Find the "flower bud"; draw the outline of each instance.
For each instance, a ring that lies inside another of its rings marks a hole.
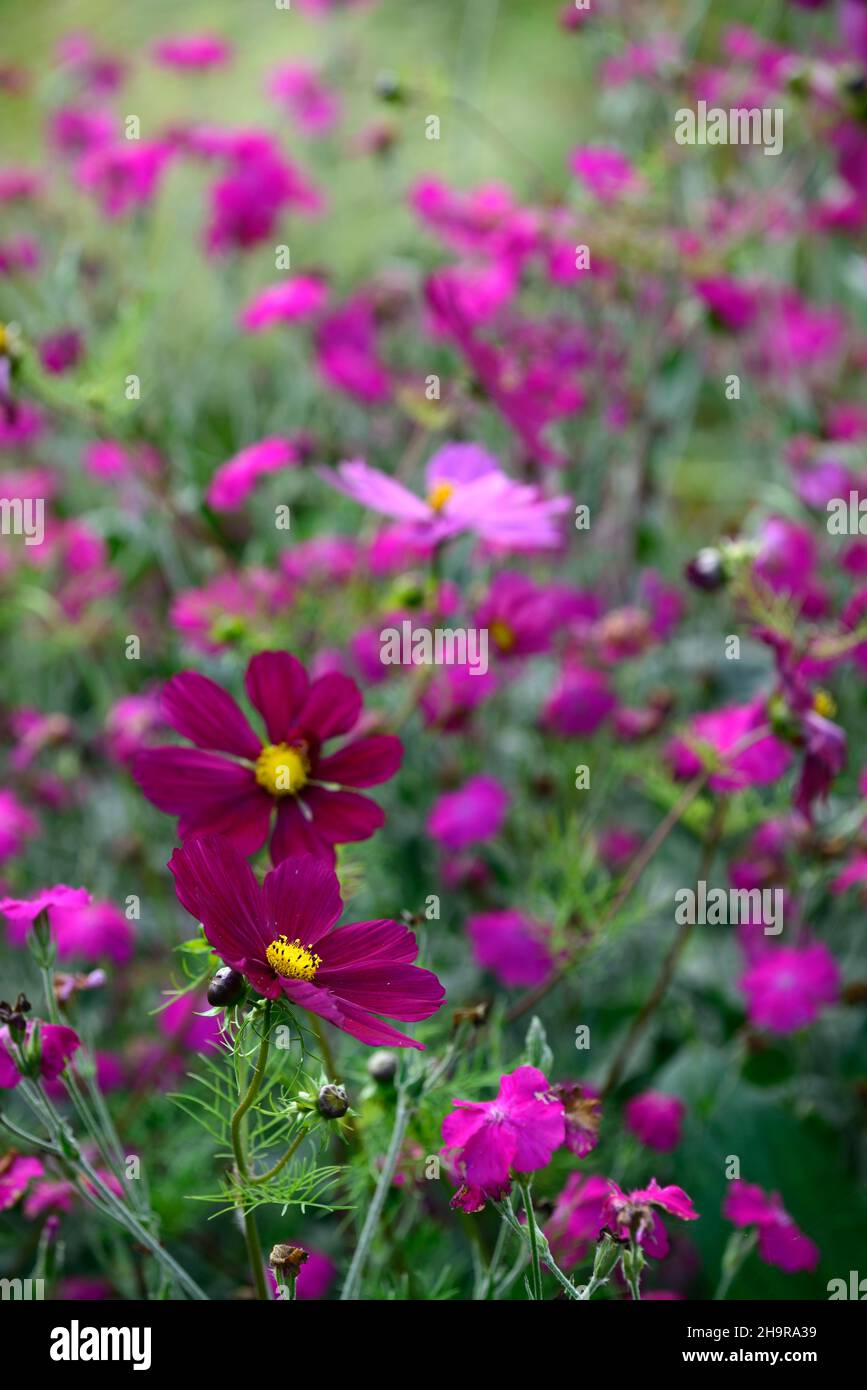
[[[207,1000],[212,1006],[221,1007],[231,1006],[240,998],[244,988],[244,978],[241,973],[227,966],[223,966],[214,975],[209,985],[207,993]]]
[[[384,1049],[378,1049],[370,1057],[367,1066],[368,1073],[373,1080],[383,1082],[392,1080],[395,1076],[398,1064],[398,1058],[395,1053]]]
[[[329,1083],[320,1088],[317,1099],[317,1108],[320,1115],[329,1120],[337,1120],[345,1116],[349,1108],[349,1103],[346,1091],[344,1087],[335,1083]]]
[[[686,567],[685,576],[690,584],[694,587],[707,592],[718,590],[725,585],[727,578],[721,553],[717,548],[705,547],[696,554]]]

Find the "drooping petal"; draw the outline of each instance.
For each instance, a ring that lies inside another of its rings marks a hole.
[[[256,760],[262,744],[234,699],[220,685],[198,672],[186,670],[171,678],[162,691],[162,705],[168,723],[179,733],[200,748],[225,752],[251,760]]]
[[[284,860],[266,876],[263,887],[269,923],[274,929],[273,935],[285,935],[289,941],[299,940],[304,946],[310,946],[330,931],[341,914],[342,904],[337,877],[330,865],[317,857],[306,855]]]
[[[316,774],[318,780],[357,788],[376,785],[387,780],[399,770],[403,755],[403,746],[399,738],[393,735],[373,735],[353,741],[336,753],[318,762]]]
[[[249,700],[262,716],[271,742],[278,743],[286,741],[303,704],[309,688],[307,673],[301,663],[287,651],[265,651],[254,655],[248,665],[245,678],[245,686]]]
[[[381,807],[368,798],[353,792],[341,791],[329,791],[315,787],[306,787],[303,792],[303,798],[313,814],[316,833],[326,844],[338,844],[364,840],[373,835],[385,822],[385,814]]]
[[[362,709],[362,697],[359,688],[350,677],[332,671],[312,682],[303,705],[297,716],[293,731],[302,734],[315,734],[321,742],[341,734],[348,733],[356,724]]]
[[[187,911],[204,926],[206,936],[218,954],[230,963],[249,957],[262,962],[265,948],[271,939],[261,890],[247,860],[227,842],[216,836],[191,840],[173,852],[168,867],[174,875],[177,896]]]

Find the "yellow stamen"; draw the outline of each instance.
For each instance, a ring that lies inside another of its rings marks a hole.
[[[309,764],[302,749],[282,743],[274,745],[267,745],[262,748],[255,765],[255,776],[257,783],[272,795],[279,797],[297,793],[306,784]]]
[[[503,651],[509,651],[514,645],[516,639],[514,632],[508,624],[498,619],[490,623],[490,632],[497,647]]]
[[[837,713],[837,703],[831,694],[824,690],[820,690],[815,694],[813,705],[814,711],[824,718],[833,719]]]
[[[321,964],[321,957],[302,945],[299,939],[290,943],[285,935],[281,935],[266,948],[266,960],[275,972],[282,977],[313,982],[317,969]]]
[[[428,503],[435,512],[439,512],[444,507],[446,503],[455,491],[455,484],[444,481],[440,481],[433,486],[429,492],[427,498]]]

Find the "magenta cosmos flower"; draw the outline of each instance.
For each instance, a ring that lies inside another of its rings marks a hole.
[[[774,947],[761,954],[749,967],[739,981],[739,987],[747,996],[749,1019],[755,1026],[780,1034],[791,1033],[814,1022],[823,1006],[835,1002],[840,993],[840,969],[825,944],[817,942],[803,947]]]
[[[161,810],[179,816],[178,829],[182,840],[205,833],[226,836],[243,854],[254,855],[268,839],[274,812],[277,820],[271,840],[271,857],[275,864],[293,854],[313,854],[332,863],[336,844],[368,839],[385,821],[381,808],[353,789],[385,782],[399,769],[403,744],[393,735],[375,735],[354,739],[329,756],[322,755],[322,744],[355,728],[361,709],[361,694],[351,678],[331,672],[311,682],[300,662],[287,652],[261,652],[249,662],[244,682],[248,697],[263,718],[267,733],[266,740],[257,735],[232,697],[211,679],[191,670],[173,677],[163,689],[162,702],[166,721],[196,748],[164,747],[140,751],[133,763],[133,774],[147,797]]]
[[[634,1237],[652,1258],[662,1258],[668,1253],[669,1243],[666,1230],[658,1214],[659,1209],[684,1220],[696,1220],[698,1216],[689,1197],[680,1187],[673,1185],[661,1187],[653,1177],[647,1188],[633,1190],[627,1194],[614,1182],[610,1183],[610,1195],[604,1206],[605,1222],[622,1238]]]
[[[429,834],[449,850],[456,851],[489,839],[497,834],[505,818],[510,800],[508,792],[497,779],[482,774],[469,779],[456,791],[444,794],[437,799],[429,815],[426,827]]]
[[[512,1073],[502,1076],[496,1100],[489,1102],[454,1101],[457,1108],[444,1118],[442,1127],[443,1151],[461,1185],[451,1204],[467,1212],[481,1211],[487,1197],[498,1199],[509,1189],[511,1172],[528,1173],[546,1167],[554,1151],[565,1141],[564,1105],[557,1099],[544,1075],[534,1067],[522,1066]]]
[[[203,926],[208,941],[227,965],[243,974],[258,994],[272,1000],[282,997],[370,1045],[393,1045],[420,1048],[424,1046],[376,1018],[380,1012],[405,1022],[423,1020],[439,1010],[445,993],[436,975],[413,964],[418,950],[414,935],[405,926],[385,919],[334,927],[343,909],[337,878],[330,866],[310,854],[284,861],[259,884],[245,858],[225,839],[210,836],[193,840],[175,850],[169,863],[180,902]]]
[[[768,1194],[760,1186],[735,1179],[730,1185],[723,1207],[723,1215],[737,1227],[756,1227],[758,1231],[758,1252],[763,1261],[791,1273],[814,1270],[818,1262],[820,1253],[816,1245],[797,1226],[785,1209],[779,1195],[775,1193]]]
[[[678,1098],[655,1091],[647,1091],[632,1098],[624,1108],[624,1122],[627,1128],[646,1146],[659,1152],[670,1152],[680,1143],[682,1123],[686,1108]]]
[[[517,483],[501,471],[495,458],[475,444],[449,444],[432,455],[425,472],[425,498],[418,497],[400,482],[358,460],[339,465],[336,475],[324,471],[326,480],[353,499],[381,513],[415,525],[420,532],[438,542],[469,531],[499,549],[516,550],[556,548],[562,540],[555,520],[571,507],[567,497],[544,498],[536,487]]]

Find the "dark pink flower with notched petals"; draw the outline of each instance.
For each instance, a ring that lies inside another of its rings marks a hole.
[[[467,921],[467,929],[475,958],[481,967],[489,971],[506,987],[533,987],[546,979],[553,966],[553,958],[549,946],[551,927],[530,918],[521,912],[513,909],[471,915]]]
[[[54,1081],[62,1074],[71,1058],[82,1044],[75,1030],[66,1026],[40,1022],[38,1037],[39,1074],[43,1080]],[[12,1048],[9,1029],[5,1027],[0,1030],[0,1089],[10,1089],[17,1086],[22,1075]],[[35,1022],[28,1022],[24,1042],[25,1050],[33,1044],[33,1033],[37,1026]]]
[[[570,158],[570,168],[600,202],[616,201],[625,194],[641,191],[643,183],[630,162],[620,151],[609,147],[592,147],[588,146],[575,149]]]
[[[154,61],[160,66],[185,70],[205,70],[226,64],[231,57],[232,51],[230,45],[217,35],[205,33],[198,34],[176,35],[159,40],[154,46],[152,52]]]
[[[610,1183],[604,1176],[597,1174],[586,1175],[582,1172],[572,1172],[555,1203],[554,1210],[544,1232],[557,1262],[570,1268],[580,1263],[595,1243],[606,1224],[605,1206],[610,1194]]]
[[[292,440],[281,436],[271,436],[246,447],[218,467],[209,485],[206,499],[209,506],[220,512],[230,511],[244,503],[255,488],[259,478],[297,464],[299,460],[299,453]]]
[[[472,777],[459,789],[440,796],[431,811],[426,826],[428,833],[447,849],[453,851],[490,839],[498,833],[506,814],[510,800],[508,792],[497,779],[484,775]]]
[[[328,287],[323,280],[313,275],[297,275],[267,287],[246,304],[240,315],[239,324],[247,332],[258,333],[278,323],[293,323],[313,316],[323,308],[328,296]]]
[[[813,1023],[823,1007],[836,1001],[840,996],[841,978],[837,962],[823,943],[815,942],[804,947],[773,947],[762,953],[749,967],[737,983],[747,998],[748,1015],[753,1025],[780,1034],[790,1033]]]
[[[444,1002],[444,989],[434,974],[413,964],[419,947],[413,934],[403,925],[386,919],[335,927],[343,909],[337,877],[329,865],[307,854],[284,861],[259,884],[245,858],[221,836],[194,839],[175,851],[169,863],[180,902],[203,926],[208,941],[227,965],[243,974],[257,993],[271,1000],[285,997],[290,1004],[306,1009],[368,1045],[407,1046],[423,1050],[423,1045],[380,1020],[380,1013],[407,1023],[429,1018]]]
[[[22,935],[43,911],[47,913],[49,924],[53,927],[64,911],[83,907],[91,902],[91,896],[85,888],[73,888],[63,884],[58,884],[43,890],[30,899],[17,899],[6,897],[0,900],[0,910],[13,926],[13,932],[17,929]]]
[[[394,735],[372,735],[351,740],[329,756],[323,754],[323,744],[356,728],[363,701],[356,683],[343,674],[328,673],[311,682],[301,662],[283,650],[257,653],[248,664],[244,682],[249,700],[265,720],[266,739],[256,734],[236,702],[222,687],[196,671],[185,671],[172,678],[162,690],[162,704],[166,722],[196,747],[162,747],[141,751],[134,760],[132,773],[147,797],[161,810],[179,817],[178,831],[183,841],[198,835],[223,835],[244,854],[254,855],[268,839],[274,814],[277,820],[271,839],[271,860],[276,864],[291,855],[312,854],[333,863],[335,845],[367,839],[385,822],[381,808],[355,790],[385,782],[397,772],[402,758],[402,743]]]
[[[768,1194],[760,1186],[738,1179],[731,1182],[723,1207],[723,1216],[738,1228],[755,1227],[758,1232],[758,1252],[763,1261],[787,1272],[814,1271],[821,1256],[818,1247],[801,1231],[783,1206],[782,1200],[777,1193]]]
[[[531,1066],[522,1066],[502,1077],[496,1099],[489,1102],[454,1101],[457,1108],[445,1117],[442,1124],[443,1152],[461,1186],[451,1205],[467,1212],[480,1211],[487,1198],[498,1199],[509,1190],[512,1172],[529,1173],[547,1166],[555,1150],[563,1144],[565,1136],[564,1108],[541,1071]]]
[[[643,1144],[659,1152],[671,1152],[680,1143],[682,1123],[686,1108],[678,1098],[655,1091],[646,1091],[632,1098],[624,1108],[624,1124]]]
[[[0,1157],[0,1212],[8,1210],[16,1204],[25,1193],[30,1183],[44,1175],[44,1167],[38,1159],[18,1154],[13,1151]]]
[[[699,1216],[687,1194],[677,1185],[659,1186],[655,1178],[651,1178],[648,1187],[624,1193],[616,1182],[610,1182],[610,1194],[604,1206],[604,1218],[609,1227],[623,1239],[633,1236],[651,1258],[663,1258],[669,1250],[668,1235],[658,1213],[659,1209],[682,1220],[696,1220]]]
[[[722,766],[709,778],[709,786],[716,791],[740,790],[748,786],[765,785],[777,781],[785,774],[794,756],[793,750],[771,733],[764,701],[754,700],[744,705],[731,706],[698,715],[691,720],[685,737],[672,740],[665,751],[675,777],[684,780],[698,776],[704,764],[700,752],[707,746],[708,751]]]

